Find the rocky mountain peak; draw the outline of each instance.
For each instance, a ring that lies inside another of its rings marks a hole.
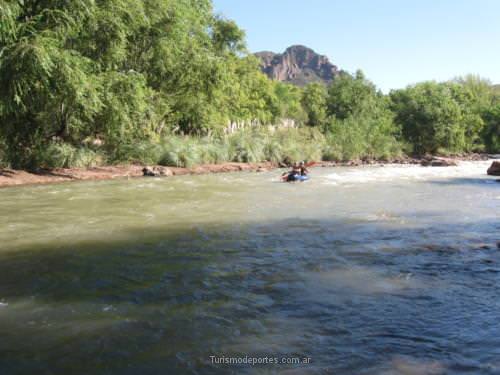
[[[254,54],[261,59],[261,70],[272,79],[292,83],[301,86],[311,82],[321,82],[328,83],[332,81],[336,75],[340,72],[337,66],[333,65],[326,56],[318,54],[312,49],[302,45],[294,45],[289,47],[282,53],[276,53],[268,51],[259,52]]]

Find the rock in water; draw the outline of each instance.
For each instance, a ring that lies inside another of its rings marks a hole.
[[[173,173],[171,169],[166,167],[161,166],[157,166],[153,167],[145,166],[142,170],[144,176],[156,177],[161,176],[173,176]]]
[[[154,176],[154,173],[151,167],[144,167],[142,170],[143,176]]]
[[[500,161],[493,161],[490,167],[488,168],[487,173],[489,175],[500,176]]]
[[[154,168],[147,166],[142,169],[143,175],[144,176],[156,177],[160,175],[160,173],[159,172],[154,170]]]
[[[160,166],[159,167],[155,167],[154,170],[155,172],[159,173],[160,176],[173,176],[173,173],[171,169],[166,167]]]
[[[449,166],[457,166],[457,164],[454,160],[445,158],[437,157],[426,157],[421,161],[421,165],[424,166],[444,167]]]

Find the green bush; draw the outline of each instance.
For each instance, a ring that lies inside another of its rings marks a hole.
[[[72,161],[71,167],[77,167],[81,168],[88,167],[94,167],[99,166],[105,164],[106,160],[105,156],[101,153],[85,147],[77,148]]]
[[[367,116],[359,114],[354,116],[350,116],[343,120],[332,119],[330,124],[323,156],[325,160],[347,161],[354,159],[361,159],[365,158],[374,159],[389,159],[390,157],[399,156],[402,152],[402,147],[393,134],[394,131],[391,119],[387,117],[383,117],[375,118],[371,116]]]
[[[162,145],[162,155],[158,163],[162,165],[181,167],[190,167],[199,163],[200,157],[200,150],[197,138],[183,137],[177,137],[173,136],[166,139]]]
[[[153,164],[157,164],[163,154],[163,150],[160,144],[155,143],[148,141],[143,141],[132,144],[124,144],[118,145],[109,152],[111,156],[110,159],[116,163],[130,163]]]
[[[239,162],[248,162],[246,163],[259,162],[265,160],[264,139],[265,135],[262,131],[248,130],[244,130],[234,134],[227,138],[229,145],[229,154],[232,161]]]
[[[312,127],[273,129],[275,128],[262,127],[243,130],[226,136],[192,136],[170,135],[159,142],[147,141],[123,144],[112,147],[108,145],[96,150],[88,146],[80,147],[61,142],[53,142],[46,146],[40,146],[31,153],[31,165],[46,168],[91,167],[107,162],[118,163],[134,163],[182,167],[191,167],[202,164],[214,164],[226,162],[246,162],[253,163],[267,161],[290,164],[298,161],[341,160],[368,158],[385,159],[401,154],[401,145],[391,134],[381,131],[383,122],[359,116],[355,117],[351,116],[344,120],[332,119],[325,136],[318,128]],[[8,158],[0,154],[5,166]]]
[[[296,129],[284,129],[279,131],[274,135],[277,137],[277,141],[281,146],[281,153],[282,161],[286,163],[291,163],[303,160],[321,160],[322,156],[322,150],[324,146],[324,137],[317,129],[302,128]]]
[[[65,143],[52,143],[40,150],[36,154],[36,165],[37,165],[43,168],[62,168],[85,167],[92,167],[100,165],[104,163],[105,159],[101,153],[95,151],[85,147],[78,147]]]
[[[267,136],[264,140],[264,146],[263,150],[265,159],[274,163],[279,163],[283,161],[284,157],[283,146],[276,138],[271,136]]]
[[[237,132],[233,134],[219,137],[213,136],[198,137],[194,136],[170,136],[160,144],[161,156],[157,159],[157,163],[166,166],[189,167],[199,164],[213,164],[232,161],[237,162],[247,162],[251,163],[269,161],[276,163],[282,162],[289,163],[301,160],[320,160],[322,156],[322,151],[325,140],[323,135],[319,131],[312,129],[293,129],[271,130],[267,128],[257,128]]]
[[[222,141],[218,139],[205,138],[200,141],[200,147],[199,156],[201,164],[215,164],[230,161],[230,157],[229,146],[227,142]]]

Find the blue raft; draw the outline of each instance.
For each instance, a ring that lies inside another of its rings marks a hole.
[[[309,176],[305,175],[295,174],[289,174],[286,179],[285,181],[289,182],[298,181],[305,181],[309,179]]]

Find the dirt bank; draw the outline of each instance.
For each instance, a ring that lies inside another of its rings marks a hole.
[[[107,166],[91,168],[60,168],[49,170],[30,171],[6,169],[0,169],[0,187],[19,185],[38,184],[43,184],[70,181],[93,180],[100,180],[120,178],[143,177],[143,165],[120,165],[118,166]],[[209,165],[203,165],[190,168],[162,167],[156,167],[169,171],[168,175],[204,174],[213,173],[244,171],[267,171],[278,166],[268,162],[262,163],[228,163]]]

